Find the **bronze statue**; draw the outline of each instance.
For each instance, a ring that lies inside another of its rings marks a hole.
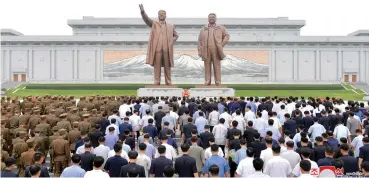
[[[154,67],[154,85],[160,85],[161,79],[161,67],[164,66],[164,70],[165,80],[166,85],[171,85],[171,67],[174,67],[173,52],[173,46],[175,42],[178,38],[178,35],[173,25],[166,23],[166,11],[162,10],[158,11],[158,17],[159,21],[154,21],[148,17],[146,13],[142,4],[139,5],[142,17],[144,21],[151,29],[150,38],[149,38],[147,54],[146,63]]]
[[[213,63],[214,74],[215,84],[220,86],[221,82],[221,61],[226,57],[223,51],[223,47],[227,44],[229,39],[229,35],[225,27],[221,25],[216,24],[216,14],[210,13],[208,17],[209,24],[203,27],[200,32],[198,40],[198,55],[202,58],[204,62],[205,72],[205,85],[211,85],[211,64]]]

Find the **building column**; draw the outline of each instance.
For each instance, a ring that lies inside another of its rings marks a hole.
[[[100,80],[104,80],[104,52],[101,48],[100,46],[99,52],[100,51],[99,55],[100,57],[99,61],[100,65],[100,70],[99,68],[100,72]]]
[[[11,56],[12,51],[11,50],[7,50],[7,54],[9,55],[5,56],[8,58],[6,58],[7,64],[8,74],[8,78],[9,80],[7,81],[13,81],[12,73],[12,69]]]
[[[315,80],[321,80],[321,75],[320,77],[321,69],[321,61],[320,54],[320,50],[317,48],[315,52]]]
[[[51,69],[50,71],[51,73],[50,78],[51,80],[55,80],[56,78],[56,66],[55,55],[56,57],[55,50],[53,49],[51,50],[50,61],[50,65]]]
[[[361,82],[365,82],[367,80],[366,77],[366,72],[364,72],[368,69],[365,69],[366,63],[367,62],[365,58],[365,54],[363,50],[363,47],[361,46],[359,53],[359,80],[357,81]]]
[[[76,49],[74,50],[73,51],[73,78],[74,80],[78,80],[78,50]]]
[[[341,49],[340,44],[337,52],[338,53],[337,56],[338,61],[337,62],[337,80],[342,81],[343,73],[342,68],[343,70],[343,65],[342,67],[343,62],[343,58],[342,53],[343,53]]]
[[[293,71],[292,75],[293,75],[292,79],[294,80],[298,80],[299,79],[299,75],[298,70],[299,69],[298,62],[298,52],[295,47],[295,46],[294,44],[293,55],[293,62],[292,60],[293,67]]]
[[[272,81],[273,79],[273,67],[274,69],[273,62],[273,54],[274,52],[273,47],[270,51],[269,49],[269,54],[268,69],[268,75],[269,81]]]

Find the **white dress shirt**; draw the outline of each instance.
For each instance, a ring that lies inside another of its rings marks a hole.
[[[139,153],[136,161],[136,164],[144,167],[146,176],[148,177],[148,171],[150,168],[151,164],[151,160],[148,156],[143,153]]]
[[[173,147],[173,146],[166,144],[168,143],[163,143],[162,145],[166,147],[165,157],[168,159],[173,160],[177,157],[175,150]],[[160,155],[158,151],[156,151],[155,158],[158,158]]]
[[[100,156],[104,158],[104,163],[106,162],[108,157],[108,153],[110,152],[110,148],[102,144],[101,144],[93,150],[93,154],[97,155],[95,156]]]
[[[260,157],[264,162],[264,169],[266,165],[270,159],[274,156],[273,153],[273,152],[271,148],[267,148],[267,149],[261,151]]]
[[[264,119],[260,118],[259,118],[255,120],[253,124],[254,124],[253,127],[258,131],[262,138],[263,137],[265,136],[265,132],[267,131],[264,131],[268,128],[268,124]]]
[[[293,150],[288,150],[285,152],[281,153],[281,157],[287,160],[290,164],[291,168],[294,168],[301,160],[301,158],[299,154]]]
[[[237,174],[241,176],[239,177],[249,177],[247,176],[251,175],[255,173],[255,168],[253,166],[253,162],[254,158],[252,157],[247,157],[243,159],[242,159],[238,165],[236,171]]]
[[[78,147],[76,151],[76,154],[81,154],[85,153],[85,148],[83,144],[82,146]],[[91,146],[91,152],[95,151],[94,150],[93,146],[92,148]]]
[[[255,171],[255,173],[251,175],[250,175],[246,178],[271,178],[269,175],[265,174],[260,171]]]
[[[119,127],[115,124],[110,124],[107,128],[106,126],[106,130],[105,134],[108,135],[109,133],[109,129],[110,127],[114,127],[115,128],[114,133],[115,135],[119,135],[120,134],[119,131]]]
[[[295,104],[297,103],[290,103],[286,105],[286,109],[289,114],[291,114],[294,109],[295,111]]]
[[[126,117],[126,113],[127,111],[131,111],[131,107],[130,106],[126,104],[122,104],[121,106],[120,104],[119,110],[119,114],[121,118],[125,118]]]
[[[226,128],[224,124],[220,124],[220,123],[216,125],[215,125],[212,131],[213,134],[215,139],[215,143],[218,145],[225,145],[226,143],[226,137],[228,129]]]
[[[248,123],[248,121],[253,121],[253,123],[256,118],[254,112],[253,112],[250,110],[246,112],[245,115],[245,119]]]
[[[275,156],[269,160],[266,164],[264,171],[264,173],[272,177],[286,177],[290,174],[292,170],[289,162],[285,159],[280,156]]]
[[[343,137],[347,138],[349,138],[347,137],[351,135],[349,129],[345,126],[341,124],[339,124],[339,125],[335,127],[334,132],[333,134],[335,135],[337,140],[338,140]]]
[[[214,126],[218,124],[219,122],[219,112],[215,110],[213,111],[209,114],[209,124],[210,126]]]
[[[310,133],[312,136],[313,141],[315,141],[315,138],[322,135],[322,133],[325,133],[326,131],[326,130],[323,125],[322,125],[317,122],[316,122],[309,128],[308,133]]]
[[[87,171],[85,175],[84,174],[84,178],[110,178],[109,174],[105,172],[104,172],[101,170],[90,170],[92,171]]]
[[[225,112],[222,112],[224,113],[220,114],[219,119],[223,118],[224,120],[225,118],[225,122],[224,125],[227,129],[230,128],[231,120],[232,122],[232,117],[229,113]]]
[[[139,131],[140,129],[139,124],[140,116],[139,116],[135,114],[133,114],[133,115],[129,117],[129,124],[133,125],[132,126],[132,130],[135,131]]]
[[[238,122],[238,124],[236,128],[240,130],[241,132],[242,133],[243,133],[246,127],[246,123],[243,117],[241,116],[237,116],[232,119]]]
[[[205,150],[204,155],[206,160],[207,159],[211,157],[212,155],[211,148],[209,147]],[[221,157],[225,156],[224,155],[224,154],[221,148],[219,147],[218,151],[218,155]]]
[[[144,115],[140,121],[139,126],[140,124],[140,128],[142,128],[148,125],[149,125],[148,122],[149,119],[153,119],[154,122],[153,123],[154,127],[155,125],[155,121],[153,117],[154,116],[149,115],[145,115],[145,117]]]
[[[125,150],[124,152],[123,148],[121,152],[121,157],[125,159],[129,162],[129,158],[126,152]],[[116,152],[114,150],[110,150],[108,154],[108,158],[112,157],[116,155]]]
[[[300,164],[299,162],[294,168],[292,172],[295,176],[299,177],[301,175]],[[309,159],[305,159],[308,160],[311,162],[311,169],[315,168],[319,168],[316,162]]]
[[[266,121],[268,121],[269,118],[268,111],[264,110],[261,112],[262,114],[261,118]]]

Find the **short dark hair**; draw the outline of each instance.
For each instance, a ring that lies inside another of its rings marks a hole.
[[[316,142],[322,142],[323,141],[323,137],[319,136],[318,135],[315,139]]]
[[[246,153],[247,157],[253,157],[255,153],[254,149],[252,147],[248,147],[250,148],[247,148]]]
[[[128,155],[129,159],[136,159],[138,157],[138,153],[135,151],[132,151],[128,152]]]
[[[142,151],[146,149],[147,147],[148,146],[144,143],[140,143],[139,146],[139,150],[143,150]]]
[[[37,175],[37,172],[38,174],[41,170],[41,167],[38,165],[31,165],[29,169],[30,174],[33,176]]]
[[[307,148],[303,148],[302,150],[301,148],[301,153],[300,154],[305,158],[309,158],[311,154],[310,150]]]
[[[109,132],[115,131],[115,128],[113,127],[109,127],[108,131],[109,129]]]
[[[72,159],[71,157],[72,162],[76,164],[80,163],[81,159],[81,156],[78,154],[73,154]]]
[[[174,173],[175,173],[175,169],[172,167],[168,165],[164,167],[164,169],[163,173],[165,177],[173,177]]]
[[[185,143],[186,144],[182,144],[181,147],[182,152],[186,152],[190,149],[190,145]]]
[[[267,131],[266,134],[268,136],[273,136],[273,132],[271,131]]]
[[[105,142],[105,137],[104,136],[100,136],[98,139],[99,142]]]
[[[220,147],[216,144],[214,144],[210,146],[211,148],[211,152],[218,152],[219,148]]]
[[[211,165],[209,169],[209,173],[212,175],[218,175],[219,173],[219,166],[215,164],[214,164],[212,165]]]
[[[348,151],[349,149],[349,145],[345,143],[340,145],[340,150]]]
[[[334,154],[334,150],[333,147],[329,146],[327,146],[325,150],[325,154],[326,153],[330,155]]]
[[[117,143],[116,143],[113,148],[115,152],[120,152],[122,149],[122,145]]]
[[[111,121],[111,123],[116,123],[116,119],[114,118],[112,118]]]
[[[104,158],[100,156],[96,156],[93,161],[93,165],[98,168],[102,166],[104,162]]]
[[[311,169],[311,162],[308,160],[302,160],[300,163],[300,168],[304,171],[310,171]]]
[[[290,140],[291,141],[287,141],[286,144],[286,146],[289,148],[294,148],[294,142]]]
[[[273,140],[270,138],[266,138],[265,141],[267,144],[272,144]]]
[[[337,170],[337,168],[340,169],[344,167],[344,162],[342,160],[338,159],[334,159],[331,163],[333,167],[334,166]]]
[[[37,162],[35,161],[40,161],[42,157],[45,157],[43,153],[39,152],[35,152],[33,156],[34,161]]]
[[[10,157],[6,159],[5,162],[5,166],[8,167],[12,166],[12,165],[16,164],[16,160],[14,158]]]
[[[253,166],[256,171],[258,171],[262,170],[264,163],[264,161],[260,158],[254,158],[253,162]]]
[[[84,147],[87,148],[91,148],[92,147],[92,143],[90,142],[88,142],[84,144]]]
[[[164,145],[160,145],[158,148],[158,153],[160,154],[164,154],[166,151],[166,147]]]
[[[281,146],[279,145],[273,145],[272,148],[273,153],[279,154],[281,150]]]
[[[273,125],[274,124],[274,120],[273,119],[269,119],[268,122],[269,125]]]

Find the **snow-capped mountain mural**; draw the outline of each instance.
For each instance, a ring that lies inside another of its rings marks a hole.
[[[146,63],[146,54],[141,54],[136,56],[115,61],[116,62],[104,63],[104,72],[103,74],[105,79],[114,80],[126,80],[138,82],[149,82],[153,80],[153,67],[147,64]],[[240,83],[245,80],[262,81],[268,79],[268,64],[260,64],[228,54],[227,54],[225,59],[221,61],[221,65],[222,81],[229,83]],[[204,79],[204,63],[200,57],[196,55],[180,54],[174,54],[174,68],[172,68],[172,80],[178,83],[195,83],[197,82],[202,83]]]

